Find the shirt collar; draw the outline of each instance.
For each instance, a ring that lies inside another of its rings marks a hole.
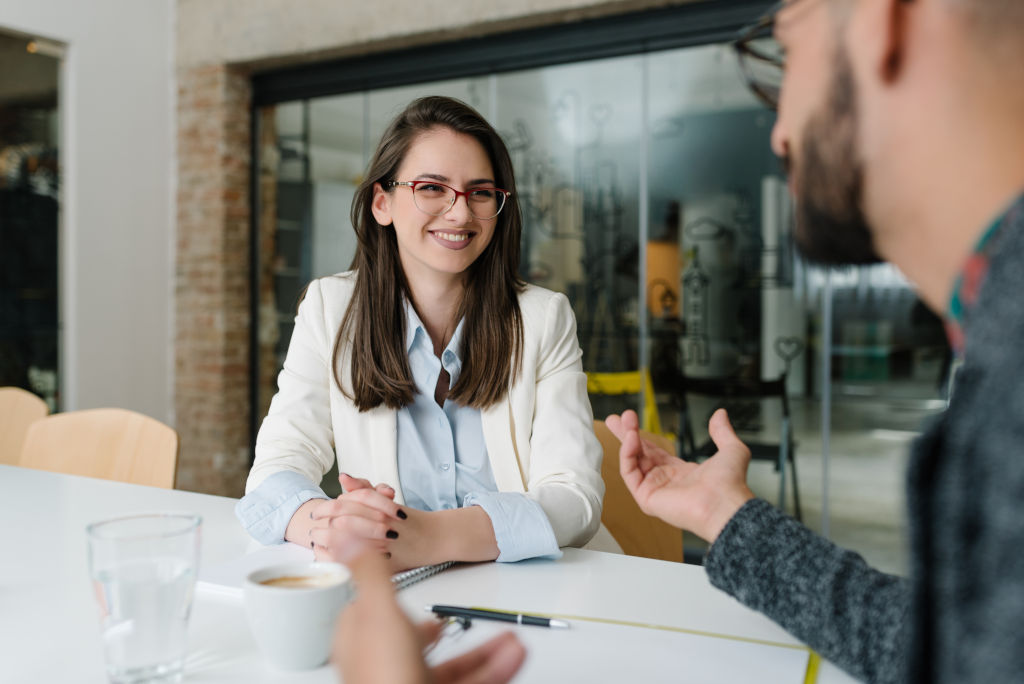
[[[406,297],[405,301],[406,323],[406,349],[407,353],[412,349],[418,334],[422,334],[424,337],[428,337],[424,326],[410,301]]]
[[[433,354],[433,347],[425,327],[410,301],[407,297],[405,301],[406,321],[406,352],[410,352],[419,337]],[[464,318],[459,321],[442,355],[450,351],[455,360],[461,365],[461,357],[460,352]]]

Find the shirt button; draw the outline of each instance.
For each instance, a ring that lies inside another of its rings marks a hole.
[[[443,471],[447,471],[450,469],[451,465],[450,463],[442,463],[441,467]]]
[[[454,359],[454,355],[452,351],[446,350],[443,355],[445,364],[451,364]]]

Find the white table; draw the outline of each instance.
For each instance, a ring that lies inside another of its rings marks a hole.
[[[136,512],[169,510],[195,512],[203,517],[201,563],[224,563],[249,551],[250,541],[233,516],[233,499],[0,466],[0,682],[106,682],[98,617],[87,570],[85,525],[96,520]],[[656,625],[794,645],[799,643],[774,624],[710,586],[700,567],[572,549],[561,560],[459,566],[399,592],[400,601],[409,612],[420,616],[424,605],[435,603],[495,607]],[[631,657],[644,658],[648,670],[659,674],[649,681],[690,681],[686,659],[658,647],[659,640],[677,637],[666,631],[576,622],[571,630],[577,650],[581,634],[594,639],[595,648],[584,659],[567,658],[555,630],[516,627],[530,654],[519,681],[612,681],[628,670]],[[330,667],[302,673],[281,673],[265,663],[250,635],[241,602],[198,593],[190,625],[186,682],[337,682]],[[496,624],[479,622],[448,650],[464,648],[502,628]],[[821,684],[854,681],[833,666],[824,662],[817,678]],[[712,649],[740,643],[721,639],[705,639]],[[616,649],[598,647],[614,637]]]

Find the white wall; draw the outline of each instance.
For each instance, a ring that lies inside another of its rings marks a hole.
[[[411,2],[407,0],[378,0],[374,2],[354,0],[178,0],[179,13],[178,54],[179,65],[184,67],[216,63],[293,62],[300,54],[310,59],[365,53],[370,45],[377,51],[417,44],[448,41],[497,32],[685,3],[694,0],[504,0],[489,2],[474,0],[447,0],[436,2]]]
[[[109,406],[125,406],[173,424],[173,284],[175,163],[174,158],[174,52],[175,6],[172,0],[0,0],[0,27],[66,43],[60,94],[63,182],[61,235],[62,395],[64,410]]]

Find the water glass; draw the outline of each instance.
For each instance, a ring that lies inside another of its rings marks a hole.
[[[106,662],[109,680],[118,684],[134,684],[144,682],[179,682],[182,678],[186,645],[186,630],[192,603],[198,564],[200,517],[192,514],[157,513],[128,516],[95,523],[87,526],[90,574],[99,605]]]

